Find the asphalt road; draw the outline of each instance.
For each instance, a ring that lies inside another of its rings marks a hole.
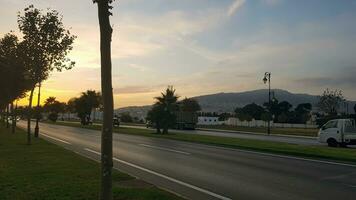
[[[199,129],[196,130],[170,130],[172,131],[180,133],[190,134],[197,135],[205,135],[223,137],[241,138],[246,139],[251,139],[269,141],[281,142],[293,144],[308,145],[325,145],[327,144],[322,144],[318,142],[316,137],[306,137],[300,136],[284,135],[286,136],[278,135],[269,135],[258,133],[248,132],[248,133],[240,131],[230,131],[222,130],[224,131],[206,129],[206,130]],[[148,129],[153,130],[155,129],[149,128],[144,127],[146,126],[124,125],[120,125],[120,127],[132,128],[141,129]],[[94,123],[94,124],[98,125],[102,125],[99,123]],[[74,123],[80,123],[78,122],[71,122]],[[68,121],[64,121],[67,122],[68,124]]]
[[[311,145],[325,145],[318,142],[316,138],[312,137],[289,136],[272,135],[268,135],[259,133],[247,133],[236,131],[226,131],[204,130],[173,130],[171,131],[182,133],[200,135],[206,135],[222,137],[230,137],[235,138],[254,139],[259,140],[270,141],[283,142],[292,144]],[[146,127],[142,126],[121,125],[121,127],[136,128],[143,129],[147,129]]]
[[[119,169],[158,186],[174,192],[190,199],[250,199],[290,200],[313,199],[356,199],[356,166],[352,165],[304,159],[229,149],[164,139],[135,136],[120,134],[114,134],[114,166]],[[40,123],[40,137],[98,161],[100,157],[100,132],[92,130]],[[19,126],[24,127],[25,123],[20,121]]]

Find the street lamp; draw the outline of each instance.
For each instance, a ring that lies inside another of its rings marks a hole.
[[[268,94],[269,99],[268,104],[268,110],[270,117],[271,115],[271,86],[270,82],[271,76],[271,72],[265,72],[263,80],[263,81],[265,85],[268,81],[269,92],[269,96]],[[270,134],[270,118],[268,118],[268,127],[267,132],[269,136]]]

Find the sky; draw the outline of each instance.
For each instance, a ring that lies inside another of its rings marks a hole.
[[[111,22],[113,26],[112,51],[113,85],[115,108],[152,104],[155,97],[169,85],[173,85],[181,97],[186,97],[223,92],[237,92],[267,88],[262,79],[265,72],[272,72],[271,87],[298,93],[321,94],[324,89],[341,89],[347,99],[356,100],[356,0],[198,0],[118,0],[113,3]],[[63,16],[63,23],[77,38],[74,43],[74,48],[69,57],[76,62],[76,66],[71,70],[58,73],[54,72],[43,85],[43,100],[50,95],[64,102],[72,97],[79,96],[81,92],[89,89],[100,90],[100,67],[99,30],[96,4],[89,0],[0,0],[0,37],[11,30],[18,34],[16,13],[31,4],[38,8],[44,9],[49,8],[58,10]]]

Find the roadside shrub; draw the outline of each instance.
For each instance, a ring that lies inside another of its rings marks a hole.
[[[58,118],[58,114],[56,113],[51,113],[48,115],[48,119],[53,122],[56,122]]]

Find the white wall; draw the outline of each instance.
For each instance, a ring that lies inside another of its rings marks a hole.
[[[224,122],[224,124],[234,126],[238,126],[257,127],[267,127],[268,125],[268,123],[264,121],[260,120],[254,120],[254,119],[250,122],[245,121],[241,121],[237,118],[229,118],[228,120]],[[294,128],[315,128],[319,127],[317,125],[307,124],[299,124],[281,123],[273,123],[273,121],[270,122],[271,126],[271,127],[275,127]]]

